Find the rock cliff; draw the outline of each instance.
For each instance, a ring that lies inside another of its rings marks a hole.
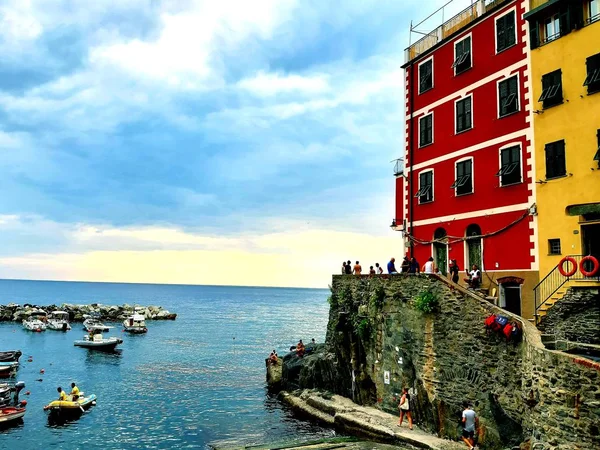
[[[290,354],[284,360],[282,389],[319,388],[348,397],[363,405],[375,405],[384,411],[396,413],[398,395],[403,387],[411,388],[413,413],[420,426],[443,437],[458,439],[460,431],[459,422],[462,402],[467,400],[473,403],[481,419],[481,448],[502,449],[525,441],[543,443],[547,448],[566,449],[600,448],[598,428],[600,421],[600,365],[596,362],[543,347],[539,333],[531,324],[498,308],[467,291],[434,276],[373,277],[333,276],[326,344],[313,354],[300,359]],[[523,329],[523,342],[508,342],[503,335],[486,331],[483,321],[492,313],[503,314],[520,323]]]

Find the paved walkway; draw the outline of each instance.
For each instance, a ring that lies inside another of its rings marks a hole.
[[[312,391],[304,391],[299,396],[286,392],[282,392],[282,399],[296,409],[316,419],[341,428],[350,433],[393,442],[406,442],[421,448],[428,448],[434,450],[463,450],[467,448],[465,444],[443,439],[433,435],[415,426],[410,430],[407,423],[403,423],[402,427],[398,427],[398,417],[375,408],[360,406],[354,403],[349,399],[336,395],[329,398],[322,397],[319,393]]]

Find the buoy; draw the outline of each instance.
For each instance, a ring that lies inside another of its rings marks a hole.
[[[26,400],[22,400],[21,402],[20,400],[20,404],[21,406],[25,406],[27,405],[27,401]]]
[[[42,368],[40,371],[41,374],[44,374],[45,373],[45,369]]]
[[[30,391],[26,391],[25,394],[26,395],[30,395]]]

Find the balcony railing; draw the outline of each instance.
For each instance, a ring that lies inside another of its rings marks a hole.
[[[419,56],[440,42],[466,26],[488,12],[509,0],[477,0],[465,9],[440,25],[435,28],[431,32],[423,33],[418,30],[421,26],[430,28],[431,19],[440,11],[443,16],[444,8],[452,2],[449,2],[437,11],[416,25],[411,25],[410,31],[411,39],[414,32],[424,36],[420,39],[411,45],[405,50],[405,62],[407,63]]]
[[[403,175],[404,171],[404,159],[400,158],[396,160],[393,160],[394,164],[394,170],[393,172],[396,177]]]

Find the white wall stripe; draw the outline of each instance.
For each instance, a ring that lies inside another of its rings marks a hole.
[[[422,168],[430,166],[437,163],[463,156],[470,153],[511,140],[519,138],[527,135],[528,127],[506,135],[505,135],[459,150],[452,153],[443,155],[439,157],[428,160],[410,167],[405,167],[405,172],[409,172],[412,170],[418,170]]]
[[[527,203],[521,203],[497,208],[487,209],[456,214],[414,221],[413,226],[417,227],[420,226],[453,221],[491,215],[507,213],[509,212],[524,211],[531,206]]]

